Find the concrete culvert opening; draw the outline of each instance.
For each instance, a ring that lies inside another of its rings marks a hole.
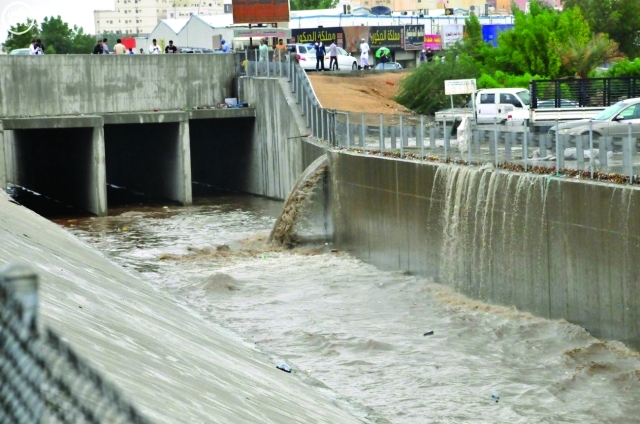
[[[101,188],[98,169],[100,144],[96,142],[94,133],[101,129],[90,127],[78,127],[76,128],[53,128],[5,130],[6,159],[7,167],[7,185],[27,189],[23,192],[24,198],[19,201],[41,215],[50,217],[63,214],[78,215],[83,211],[98,215],[104,213],[104,199],[100,199]],[[26,196],[30,191],[34,196]],[[44,197],[50,201],[43,201]]]
[[[200,190],[196,190],[195,186],[207,186],[215,189],[245,192],[251,192],[251,161],[254,154],[253,137],[255,118],[201,119],[190,120],[190,139],[192,178],[194,185],[194,196],[199,194]]]

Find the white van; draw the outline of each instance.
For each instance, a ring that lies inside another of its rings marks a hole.
[[[492,123],[497,120],[498,123],[505,122],[521,123],[530,118],[530,95],[529,90],[521,88],[500,88],[496,89],[487,89],[479,90],[476,94],[476,123]]]

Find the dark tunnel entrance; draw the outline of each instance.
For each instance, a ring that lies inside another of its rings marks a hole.
[[[226,191],[249,192],[253,153],[253,137],[255,118],[197,119],[190,121],[191,157],[192,179],[194,183],[194,196],[210,194],[210,189]]]

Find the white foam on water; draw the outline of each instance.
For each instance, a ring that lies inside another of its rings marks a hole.
[[[345,400],[366,406],[394,423],[450,422],[461,423],[494,422],[525,423],[573,422],[578,423],[630,422],[640,415],[640,357],[620,344],[601,342],[576,325],[537,318],[511,308],[487,305],[423,278],[382,271],[339,252],[330,253],[331,246],[301,248],[293,251],[272,249],[262,244],[275,218],[255,204],[241,211],[228,208],[197,207],[177,209],[174,216],[149,220],[142,214],[130,214],[126,224],[130,232],[94,230],[119,217],[108,217],[80,223],[72,232],[104,250],[114,260],[144,273],[165,295],[222,325],[262,352],[283,360],[313,379],[310,384],[332,388]],[[461,171],[443,180],[434,190],[449,190],[447,235],[464,230],[465,202],[474,197],[469,188],[478,185],[468,173]],[[494,175],[483,174],[476,200],[479,207],[474,219],[509,229],[509,221],[494,222],[491,213],[496,191],[507,187],[497,183]],[[481,238],[488,249],[492,242],[490,232],[478,230],[468,238]],[[523,181],[515,189],[519,200],[529,202],[532,194],[519,192],[525,189]],[[217,254],[216,245],[226,243],[232,251]],[[485,250],[477,255],[480,261],[491,260],[491,253]],[[224,281],[213,290],[205,289],[215,274],[214,282]],[[195,252],[186,249],[192,246],[209,248]],[[491,398],[492,392],[501,396],[498,404]],[[139,240],[128,236],[131,231],[141,235]],[[160,256],[168,252],[175,256],[162,260]],[[447,249],[458,250],[452,239]],[[232,284],[235,290],[219,290]],[[101,239],[109,237],[108,249]],[[434,336],[422,336],[431,329]],[[509,249],[509,241],[499,240]]]

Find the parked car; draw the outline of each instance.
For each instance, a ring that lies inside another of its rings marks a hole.
[[[576,135],[588,134],[591,125],[594,135],[599,136],[616,136],[623,137],[627,135],[629,130],[629,125],[631,125],[632,136],[640,134],[640,98],[634,98],[621,101],[605,109],[590,119],[586,119],[568,122],[554,126],[548,132],[554,136],[557,130],[559,134]]]
[[[10,51],[9,55],[29,55],[30,53],[30,49],[28,48],[24,48],[20,49],[15,49]]]
[[[402,69],[402,65],[396,62],[388,62],[386,63],[379,63],[375,65],[374,69],[377,70],[393,70]]]
[[[338,53],[338,68],[341,70],[358,70],[358,64],[357,60],[342,48],[338,47],[337,49]],[[325,69],[329,69],[330,63],[329,49],[327,46],[327,54],[325,57]],[[333,70],[335,70],[335,63]]]
[[[560,102],[560,107],[563,108],[575,108],[580,107],[579,103],[576,102],[571,100],[565,99],[561,99]],[[538,100],[537,104],[537,108],[555,108],[555,100]]]
[[[301,67],[306,70],[315,70],[316,66],[316,53],[315,48],[309,46],[305,44],[288,44],[287,49],[290,53],[295,55]]]

